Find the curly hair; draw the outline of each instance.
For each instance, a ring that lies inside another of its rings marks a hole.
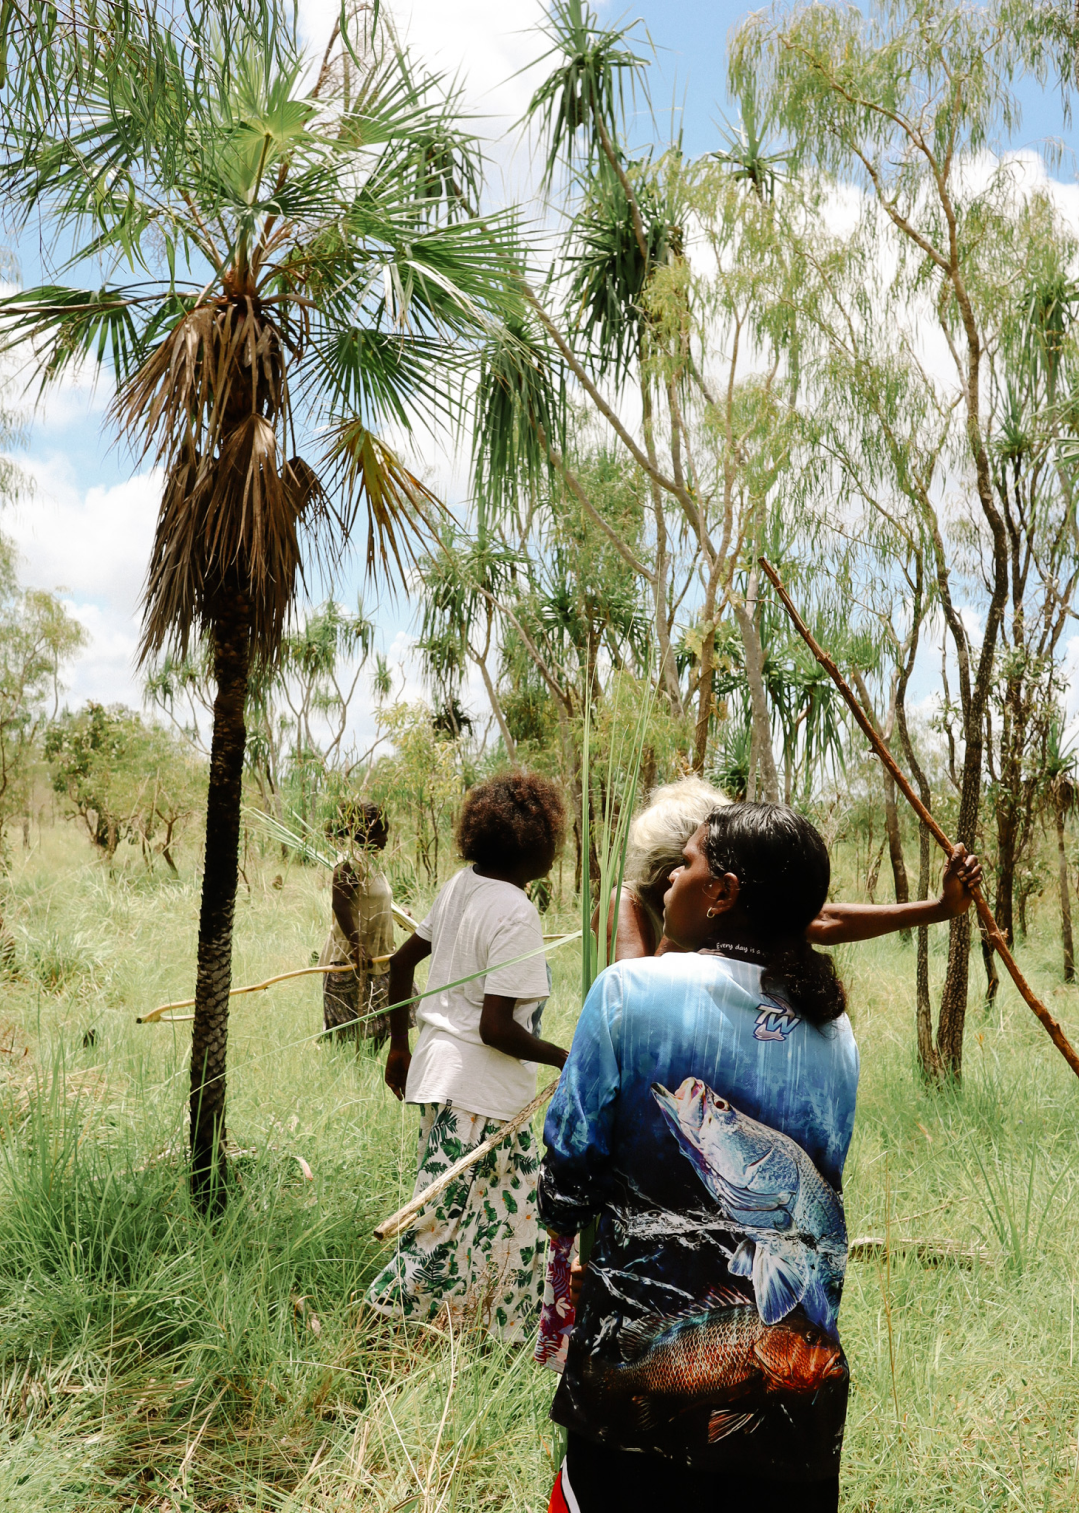
[[[457,845],[461,858],[487,868],[513,869],[530,858],[559,848],[565,827],[565,811],[559,791],[553,783],[533,772],[514,771],[487,780],[472,787],[467,793],[457,829]]]
[[[785,988],[802,1017],[819,1027],[839,1017],[846,1009],[845,993],[831,957],[816,952],[805,939],[805,930],[827,900],[830,877],[830,862],[826,845],[814,825],[786,805],[742,802],[716,808],[708,818],[703,849],[713,876],[735,875],[740,883],[739,903],[764,945],[767,957],[763,984]]]

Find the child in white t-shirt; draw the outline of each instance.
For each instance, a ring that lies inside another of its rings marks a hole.
[[[390,961],[389,1001],[394,1004],[385,1080],[396,1096],[421,1107],[416,1194],[461,1157],[493,1134],[535,1096],[537,1063],[562,1068],[567,1052],[538,1035],[549,982],[538,913],[524,892],[526,884],[549,873],[565,829],[563,805],[555,785],[533,773],[511,772],[469,790],[458,827],[458,849],[468,866],[441,889],[428,916]],[[370,1286],[366,1300],[381,1313],[425,1323],[446,1308],[455,1327],[478,1325],[505,1340],[521,1341],[533,1330],[542,1294],[542,1253],[536,1221],[537,1154],[531,1128],[525,1128],[470,1167],[423,1211],[416,1225],[400,1238],[396,1255]],[[417,1003],[418,1038],[414,1055],[409,1050],[407,1005],[417,964],[430,954],[428,994]]]

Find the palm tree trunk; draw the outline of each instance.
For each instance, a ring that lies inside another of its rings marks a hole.
[[[200,916],[191,1067],[190,1128],[193,1198],[203,1212],[220,1211],[225,1202],[225,1079],[234,910],[237,880],[243,768],[246,738],[244,715],[250,654],[250,610],[246,599],[237,593],[215,621],[213,632],[216,689],[208,790],[204,873]]]
[[[1067,865],[1064,806],[1058,802],[1054,806],[1057,835],[1059,882],[1063,955],[1064,980],[1069,983],[1075,981],[1074,949]]]

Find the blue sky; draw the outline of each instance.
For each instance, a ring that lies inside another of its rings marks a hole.
[[[0,527],[15,535],[25,558],[24,578],[37,586],[63,589],[92,636],[92,644],[68,680],[73,704],[90,697],[138,703],[131,661],[137,633],[136,610],[156,509],[154,480],[115,442],[106,415],[108,387],[72,386],[52,396],[31,422],[24,462],[35,483],[34,497],[0,517]],[[393,9],[401,30],[427,60],[451,73],[462,72],[484,132],[496,137],[519,116],[533,85],[527,77],[513,77],[536,55],[536,42],[529,30],[541,13],[538,0],[403,0]],[[728,32],[746,12],[738,6],[685,0],[649,0],[629,11],[602,5],[605,17],[640,16],[657,50],[651,73],[652,103],[662,130],[667,128],[673,103],[681,118],[687,152],[696,155],[718,146],[718,120],[736,115],[725,98],[725,48]],[[1066,130],[1059,95],[1027,89],[1023,127],[1008,146],[1038,149],[1051,137],[1065,142],[1069,150],[1057,176],[1073,182],[1075,175],[1070,151],[1077,133]],[[409,624],[408,603],[384,604],[380,612],[384,646],[404,657]],[[325,37],[339,0],[301,0],[301,18],[314,47]],[[494,152],[494,169],[505,176],[507,195],[515,192],[527,176],[523,162],[502,148]],[[25,282],[37,282],[42,269],[33,237],[26,234],[17,247]],[[340,596],[351,599],[359,587],[358,571],[342,582]],[[640,120],[640,139],[650,135],[648,121]]]

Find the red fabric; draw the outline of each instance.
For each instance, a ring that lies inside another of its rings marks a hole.
[[[563,1369],[569,1336],[574,1326],[575,1312],[570,1297],[570,1267],[574,1242],[574,1236],[552,1236],[549,1240],[548,1261],[545,1288],[534,1358],[540,1364],[559,1372]]]
[[[548,1513],[571,1513],[563,1489],[562,1471],[560,1470],[557,1475],[552,1491],[548,1508]]]

